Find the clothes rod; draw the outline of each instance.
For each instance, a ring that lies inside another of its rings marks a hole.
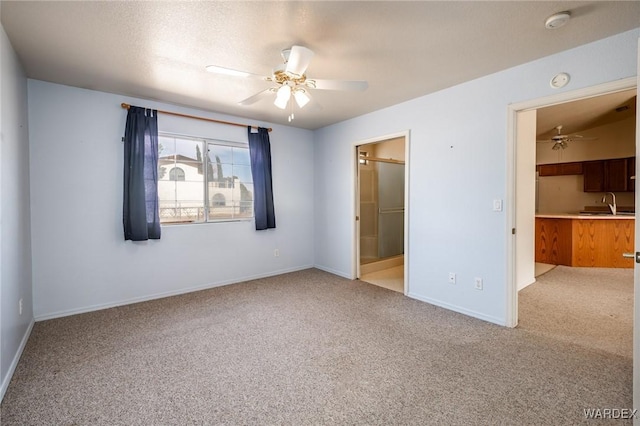
[[[406,161],[397,160],[389,158],[389,159],[374,157],[367,157],[361,156],[360,155],[359,160],[363,160],[377,162],[383,162],[396,164],[400,164],[404,165]]]
[[[245,124],[226,121],[219,120],[208,118],[179,113],[161,110],[157,110],[158,113],[188,118],[206,121],[229,125],[237,126],[242,127],[247,127],[250,125]],[[121,103],[121,107],[128,110],[131,105],[125,103]],[[251,125],[251,128],[258,129],[258,126]],[[272,128],[267,129],[270,133],[272,130]]]

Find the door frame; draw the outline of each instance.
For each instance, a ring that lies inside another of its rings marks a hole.
[[[404,145],[405,149],[404,156],[405,165],[404,216],[404,277],[403,294],[406,296],[409,292],[409,272],[410,254],[409,215],[410,207],[409,203],[410,197],[410,131],[407,130],[399,132],[357,141],[352,143],[352,161],[354,173],[354,183],[355,187],[352,219],[355,221],[352,243],[352,279],[360,279],[360,273],[360,193],[359,168],[358,147],[365,145],[377,143],[392,139],[400,138],[404,138]]]
[[[516,327],[518,320],[518,302],[516,273],[517,265],[516,240],[517,236],[516,221],[516,213],[518,201],[518,195],[516,190],[517,132],[517,113],[554,105],[608,94],[620,91],[637,88],[638,84],[636,76],[628,78],[540,98],[508,105],[507,142],[507,199],[513,201],[508,203],[507,212],[508,219],[506,232],[507,258],[506,264],[507,268],[506,315],[506,327]],[[535,158],[531,158],[531,168],[535,170]],[[636,198],[636,206],[640,200]],[[638,146],[635,154],[638,156]]]

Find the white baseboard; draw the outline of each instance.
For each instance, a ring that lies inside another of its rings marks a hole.
[[[339,271],[320,265],[314,265],[313,267],[324,271],[344,278],[351,280],[353,279],[351,275],[343,273],[344,272]]]
[[[22,339],[18,349],[10,365],[6,375],[3,379],[0,390],[0,403],[4,397],[14,373],[16,369],[21,356],[25,348],[33,328],[35,321],[32,319]]]
[[[121,306],[144,302],[152,300],[184,294],[243,282],[263,278],[279,275],[306,269],[313,268],[313,264],[269,272],[267,273],[241,277],[235,279],[206,284],[204,285],[185,288],[173,291],[159,293],[112,302],[94,305],[73,309],[58,311],[50,313],[40,314],[35,317],[35,321],[41,321],[96,311]]]
[[[421,301],[450,310],[456,312],[475,318],[492,323],[502,326],[506,326],[506,320],[501,318],[494,317],[470,310],[461,307],[437,300],[421,296],[414,293],[410,293],[406,296],[420,301]]]

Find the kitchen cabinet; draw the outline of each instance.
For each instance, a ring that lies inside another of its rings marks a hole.
[[[570,163],[542,164],[537,166],[539,176],[548,176],[571,175],[578,175],[583,174],[583,162],[572,162]]]
[[[605,180],[604,175],[604,160],[600,160],[596,161],[583,162],[584,184],[583,188],[584,192],[605,192],[604,185]]]
[[[624,192],[635,191],[635,182],[629,178],[635,173],[635,157],[602,160],[583,162],[584,185],[583,192]]]
[[[535,261],[538,262],[556,265],[571,265],[572,247],[572,229],[572,220],[553,218],[536,218],[535,223],[535,234],[536,238],[535,245]]]
[[[545,217],[535,217],[535,261],[545,263],[578,267],[634,268],[633,259],[623,258],[622,253],[634,251],[635,222],[633,218],[623,218],[619,219],[613,216],[596,217],[571,215],[545,215]]]
[[[628,176],[627,169],[628,161],[625,157],[621,159],[604,160],[604,190],[607,192],[623,192],[628,190]]]

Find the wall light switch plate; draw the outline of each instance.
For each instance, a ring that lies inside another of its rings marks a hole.
[[[494,199],[493,202],[493,211],[499,212],[502,211],[503,207],[503,204],[501,199]]]
[[[475,289],[479,290],[483,290],[483,282],[482,278],[476,277],[474,279],[474,285]]]

